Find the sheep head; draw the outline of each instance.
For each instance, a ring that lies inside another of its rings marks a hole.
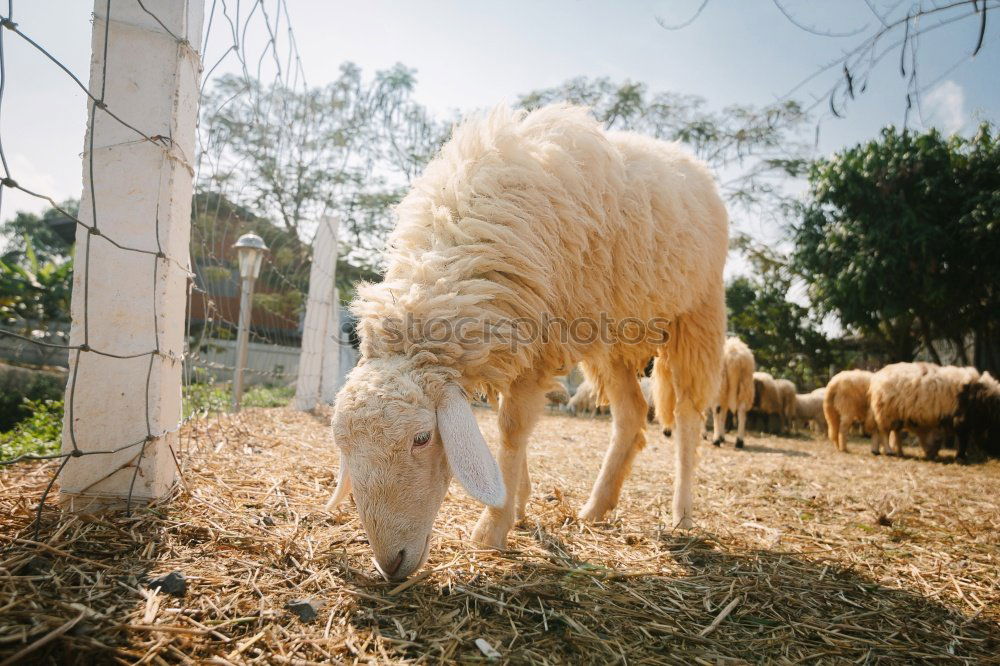
[[[433,523],[447,492],[452,474],[472,496],[487,505],[503,506],[505,491],[500,471],[478,427],[465,392],[449,373],[437,368],[416,365],[408,358],[397,356],[366,360],[352,371],[337,397],[333,423],[335,441],[341,450],[341,483],[334,500],[342,500],[350,489],[374,554],[375,565],[387,580],[402,580],[422,565],[429,553]]]

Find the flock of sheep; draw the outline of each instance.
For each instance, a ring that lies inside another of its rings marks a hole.
[[[847,451],[846,438],[852,428],[859,428],[871,438],[871,453],[902,455],[901,432],[907,431],[916,438],[927,459],[935,459],[942,445],[957,448],[956,460],[966,462],[971,449],[986,456],[1000,456],[1000,383],[987,372],[981,374],[973,367],[942,366],[925,362],[891,364],[876,372],[864,370],[845,370],[834,375],[826,386],[801,395],[790,380],[773,378],[769,373],[756,371],[753,353],[739,338],[731,337],[726,341],[723,359],[722,384],[712,407],[713,445],[723,444],[727,413],[733,414],[737,424],[736,448],[743,448],[747,419],[753,419],[760,430],[790,431],[797,425],[813,427],[826,434],[838,451]],[[599,414],[607,411],[607,406],[601,406],[591,383],[585,379],[571,397],[565,388],[547,393],[551,405],[562,406],[572,414]],[[660,419],[669,437],[669,416]],[[648,385],[648,378],[641,378],[641,383]],[[653,405],[650,397],[651,421]]]
[[[501,108],[460,124],[396,209],[398,221],[389,243],[385,276],[378,284],[361,285],[352,309],[358,320],[361,358],[336,398],[332,432],[342,458],[333,505],[352,494],[379,571],[389,580],[403,579],[427,561],[434,521],[453,478],[484,507],[471,541],[501,550],[515,521],[524,516],[531,490],[527,443],[556,378],[578,363],[590,383],[594,404],[610,404],[613,421],[611,439],[589,498],[578,514],[582,521],[599,521],[615,508],[636,455],[643,447],[650,408],[670,435],[674,457],[673,526],[683,530],[694,526],[693,483],[705,411],[714,412],[714,442],[722,444],[725,413],[735,412],[740,447],[750,413],[776,414],[785,427],[800,414],[819,420],[818,396],[796,397],[794,385],[754,371],[753,356],[742,342],[727,338],[723,273],[728,251],[728,216],[712,172],[679,146],[629,132],[606,131],[584,108],[555,105],[529,112]],[[961,433],[979,418],[978,406],[995,388],[995,381],[967,374],[964,386],[954,385],[949,404],[934,381],[957,371],[918,366],[927,377],[929,412],[914,413],[910,393],[891,401],[878,397],[879,373],[870,380],[872,415],[881,432],[951,425]],[[667,323],[640,336],[575,334],[522,336],[523,329],[545,330],[546,322],[598,321]],[[481,433],[469,400],[478,393],[496,400],[500,440],[496,459]],[[896,384],[898,391],[924,391],[924,375]],[[835,421],[842,431],[854,417],[845,410]],[[652,358],[649,381],[639,378]]]

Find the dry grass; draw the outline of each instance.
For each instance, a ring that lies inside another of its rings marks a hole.
[[[184,488],[171,500],[132,515],[60,516],[52,503],[38,544],[29,543],[33,501],[47,480],[52,466],[24,466],[0,472],[0,661],[33,647],[18,663],[247,663],[466,662],[489,661],[476,639],[483,639],[510,663],[939,662],[996,663],[1000,642],[1000,463],[969,466],[871,457],[861,442],[847,455],[813,439],[750,438],[745,451],[703,446],[697,496],[698,528],[689,534],[670,531],[671,445],[653,428],[618,510],[608,523],[590,526],[573,518],[597,472],[609,432],[609,421],[551,415],[542,420],[532,444],[533,491],[527,523],[513,531],[508,553],[478,552],[466,542],[479,508],[456,488],[438,519],[438,537],[425,572],[396,588],[375,578],[368,548],[352,508],[324,512],[338,462],[322,418],[283,410],[250,410],[237,418],[191,425]],[[188,593],[181,599],[147,591],[145,578],[177,570],[188,578]],[[317,619],[305,623],[283,608],[295,598],[322,602]],[[488,440],[496,441],[495,418],[485,411],[479,416]]]

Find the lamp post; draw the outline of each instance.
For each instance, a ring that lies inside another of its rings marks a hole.
[[[254,233],[248,233],[241,236],[232,247],[237,249],[241,282],[241,295],[238,325],[237,350],[233,384],[233,410],[239,412],[243,390],[243,375],[247,360],[252,308],[252,299],[255,281],[259,275],[264,254],[268,249],[262,238]]]

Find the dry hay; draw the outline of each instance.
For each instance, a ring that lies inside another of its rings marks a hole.
[[[668,526],[672,447],[653,426],[618,510],[609,522],[590,527],[573,518],[597,472],[609,431],[609,420],[544,416],[532,444],[534,486],[527,523],[512,532],[509,553],[476,552],[467,539],[480,508],[457,488],[446,501],[428,568],[400,587],[377,580],[353,508],[324,512],[338,460],[322,418],[283,410],[249,410],[237,417],[191,425],[184,485],[170,500],[133,514],[59,516],[52,502],[38,544],[29,543],[32,503],[51,473],[51,465],[17,467],[0,475],[0,662],[28,648],[20,663],[260,663],[277,664],[489,661],[490,647],[510,663],[738,663],[743,661],[897,663],[920,661],[996,662],[1000,641],[1000,499],[997,494],[1000,463],[970,466],[871,457],[859,441],[844,455],[824,441],[749,437],[745,451],[703,445],[697,497],[698,528],[690,533],[673,532]],[[188,593],[180,599],[147,590],[142,581],[173,570],[187,576]],[[295,598],[322,601],[317,619],[305,623],[283,608]],[[479,412],[487,440],[497,441],[494,416]]]

